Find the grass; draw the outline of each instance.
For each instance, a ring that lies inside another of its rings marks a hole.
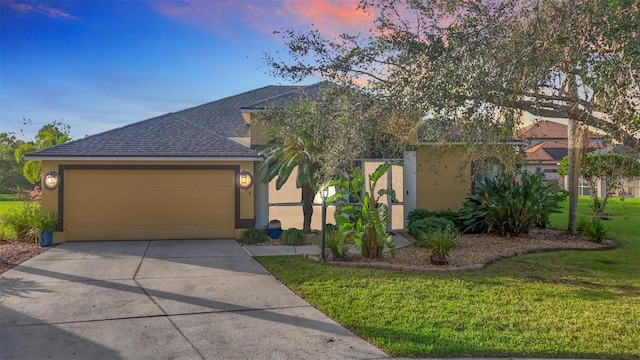
[[[428,275],[379,270],[333,267],[298,257],[264,257],[259,259],[271,272],[320,310],[393,356],[425,357],[444,356],[552,357],[640,359],[640,261],[640,199],[627,199],[622,202],[615,200],[606,206],[612,220],[605,222],[610,234],[620,242],[620,248],[604,251],[567,251],[526,255],[504,260],[481,271]],[[566,214],[557,214],[551,220],[555,227],[566,227]],[[581,199],[579,208],[582,215],[589,214],[588,199]]]
[[[9,201],[16,201],[18,200],[17,195],[9,193],[10,194],[0,194],[0,202]]]
[[[20,205],[22,202],[17,200],[15,194],[0,194],[0,218],[12,208]],[[15,233],[14,233],[8,229],[3,229],[0,219],[0,240],[10,238],[15,236]]]

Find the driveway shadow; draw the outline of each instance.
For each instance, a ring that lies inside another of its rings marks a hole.
[[[0,280],[0,299],[7,297],[13,297],[30,298],[29,294],[36,293],[40,293],[51,292],[39,282],[31,280],[25,280],[21,278],[17,278],[5,279],[4,278]]]
[[[231,309],[238,314],[263,320],[289,324],[305,327],[312,329],[323,329],[327,332],[339,335],[345,335],[344,328],[337,324],[327,318],[328,322],[321,321],[310,319],[302,323],[298,317],[274,312],[269,309],[259,309],[215,300],[189,296],[187,295],[152,289],[143,289],[143,291],[153,298],[158,298],[200,306],[204,306],[212,309],[212,312],[221,312],[215,309]],[[29,274],[43,276],[73,282],[87,282],[94,286],[104,287],[121,291],[139,293],[140,287],[104,280],[97,280],[80,276],[55,272],[47,270],[38,269],[27,266],[23,266],[22,271]]]
[[[25,326],[14,326],[0,327],[0,359],[70,359],[74,358],[99,359],[118,359],[122,356],[114,349],[101,345],[90,339],[80,336],[61,327],[41,323],[36,319],[30,318],[35,325]],[[13,310],[0,305],[0,314],[4,317],[29,317],[22,313],[17,313]],[[40,341],[40,339],[47,339],[47,341]]]

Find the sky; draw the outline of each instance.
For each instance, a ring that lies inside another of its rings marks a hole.
[[[290,83],[271,75],[263,59],[264,54],[284,50],[284,43],[272,31],[290,28],[304,30],[313,25],[325,35],[333,36],[343,32],[356,32],[368,29],[371,16],[357,9],[358,0],[128,0],[32,1],[0,0],[0,132],[14,132],[20,139],[30,140],[44,124],[60,121],[70,126],[72,138],[76,139],[170,112],[180,110],[264,86]],[[308,79],[303,84],[313,83],[318,79]]]

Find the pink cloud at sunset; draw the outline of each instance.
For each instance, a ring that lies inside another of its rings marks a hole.
[[[62,10],[53,7],[47,4],[43,3],[23,2],[14,1],[8,0],[10,1],[4,1],[1,3],[1,7],[6,7],[23,13],[27,13],[34,12],[43,14],[51,18],[73,20],[77,20],[78,18]]]
[[[358,8],[358,0],[333,1],[329,0],[288,0],[266,1],[249,0],[245,1],[221,1],[183,0],[181,1],[155,1],[151,3],[155,10],[162,14],[184,22],[207,28],[218,35],[229,36],[238,30],[238,25],[251,28],[266,34],[285,28],[305,28],[313,25],[327,36],[334,36],[344,32],[365,31],[370,27],[372,16]]]
[[[335,35],[342,32],[349,31],[366,31],[371,27],[372,15],[358,8],[358,0],[352,0],[339,1],[319,0],[300,1],[292,0],[286,0],[284,5],[290,15],[296,16],[299,21],[305,23],[312,23],[322,32],[328,35]]]

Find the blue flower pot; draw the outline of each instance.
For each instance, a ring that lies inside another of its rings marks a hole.
[[[282,232],[281,223],[281,222],[277,220],[271,220],[268,225],[268,233],[270,238],[275,240],[280,238]]]
[[[51,231],[45,231],[40,234],[39,241],[39,243],[41,247],[47,247],[52,246],[53,242],[53,232]]]

